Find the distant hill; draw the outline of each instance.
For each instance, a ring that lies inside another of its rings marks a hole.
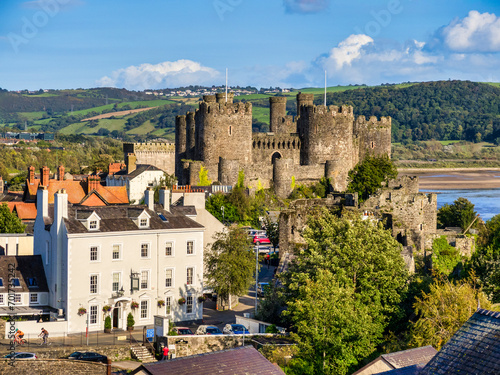
[[[327,105],[340,105],[344,104],[353,105],[355,115],[374,116],[392,116],[392,133],[394,142],[400,142],[406,140],[465,140],[475,142],[486,141],[500,143],[500,87],[494,84],[477,83],[468,81],[439,81],[414,84],[410,86],[380,86],[327,94]],[[316,104],[322,104],[323,100],[317,97]]]

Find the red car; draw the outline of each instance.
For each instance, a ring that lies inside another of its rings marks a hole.
[[[261,245],[262,244],[271,245],[271,241],[269,239],[266,235],[258,234],[256,235],[255,235],[253,239],[253,243],[257,246]]]

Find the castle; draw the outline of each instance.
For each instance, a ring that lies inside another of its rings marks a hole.
[[[348,172],[369,153],[374,156],[391,155],[391,117],[382,117],[379,121],[375,116],[366,121],[364,116],[355,117],[351,106],[327,106],[313,104],[314,94],[297,93],[297,116],[288,116],[286,109],[287,97],[270,97],[270,133],[252,133],[252,103],[233,103],[233,93],[204,96],[197,110],[176,118],[175,158],[175,173],[180,184],[197,185],[204,170],[210,180],[219,182],[224,185],[235,185],[240,169],[245,173],[245,185],[254,188],[265,188],[273,186],[278,196],[285,197],[289,195],[295,184],[310,184],[324,177],[329,178],[335,192],[346,190]]]

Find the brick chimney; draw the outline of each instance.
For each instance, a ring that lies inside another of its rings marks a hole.
[[[58,168],[57,175],[58,175],[58,179],[59,181],[63,181],[64,179],[65,170],[64,166],[60,165]]]
[[[127,158],[126,162],[127,166],[127,174],[129,174],[133,172],[136,168],[136,155],[133,153],[129,153],[128,155],[127,153]]]
[[[30,185],[33,185],[35,182],[35,168],[34,166],[30,166],[28,169],[28,181]]]
[[[89,193],[93,190],[97,190],[97,188],[100,182],[100,178],[97,176],[88,176],[87,183],[88,181],[88,189],[87,193]]]
[[[41,180],[40,185],[48,187],[49,185],[50,174],[50,170],[48,167],[44,166],[41,170]]]

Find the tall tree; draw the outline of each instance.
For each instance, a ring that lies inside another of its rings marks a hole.
[[[215,235],[216,241],[205,250],[204,260],[205,264],[205,276],[207,281],[207,285],[213,288],[222,301],[228,301],[229,297],[233,295],[239,296],[247,293],[250,286],[254,281],[253,276],[255,269],[255,259],[254,254],[251,250],[252,246],[251,241],[246,232],[241,229],[233,228],[226,232],[220,232]]]
[[[364,160],[348,173],[348,192],[357,192],[359,201],[364,201],[381,187],[383,182],[386,182],[397,177],[397,169],[390,159],[386,156],[380,157],[373,157],[368,155]]]
[[[465,198],[461,197],[454,201],[452,205],[445,204],[444,206],[439,209],[437,215],[438,227],[442,228],[447,227],[459,227],[465,230],[473,221],[478,214],[474,211],[474,204]]]
[[[348,368],[355,365],[375,349],[376,345],[380,343],[384,329],[388,325],[389,316],[397,312],[399,303],[407,285],[408,274],[401,256],[401,246],[381,224],[366,220],[338,218],[326,209],[321,209],[308,218],[307,226],[303,233],[308,247],[297,252],[295,260],[287,272],[282,275],[285,298],[290,310],[288,314],[291,320],[297,325],[301,319],[306,319],[303,324],[318,325],[317,333],[325,335],[334,328],[320,325],[326,321],[316,321],[299,307],[303,304],[309,304],[320,285],[326,289],[324,270],[332,275],[327,284],[332,288],[323,295],[335,301],[343,301],[338,306],[339,311],[332,311],[332,304],[317,304],[318,311],[334,320],[328,324],[349,327],[343,333],[346,337],[338,343],[340,349],[325,338],[311,342],[305,329],[297,329],[297,337],[304,342],[308,342],[318,350],[334,357],[329,359],[336,367],[323,367],[323,362],[310,356],[311,352],[307,350],[298,357],[313,367],[314,373],[337,374],[345,374]],[[357,332],[364,332],[363,340],[357,336]],[[324,349],[325,345],[334,350]]]
[[[482,308],[491,309],[491,304],[477,286],[468,280],[464,280],[456,282],[451,282],[446,279],[441,280],[437,279],[434,283],[430,285],[430,293],[423,293],[422,299],[417,297],[414,307],[418,318],[412,328],[412,337],[410,343],[411,346],[418,347],[430,345],[439,350],[476,310],[479,302]]]
[[[279,223],[277,222],[272,220],[269,216],[270,215],[266,215],[264,218],[264,224],[267,236],[273,245],[274,249],[276,249],[276,247],[279,243]]]
[[[15,213],[11,212],[7,204],[3,203],[4,204],[0,204],[0,233],[24,233],[25,227],[26,227],[18,217]]]

